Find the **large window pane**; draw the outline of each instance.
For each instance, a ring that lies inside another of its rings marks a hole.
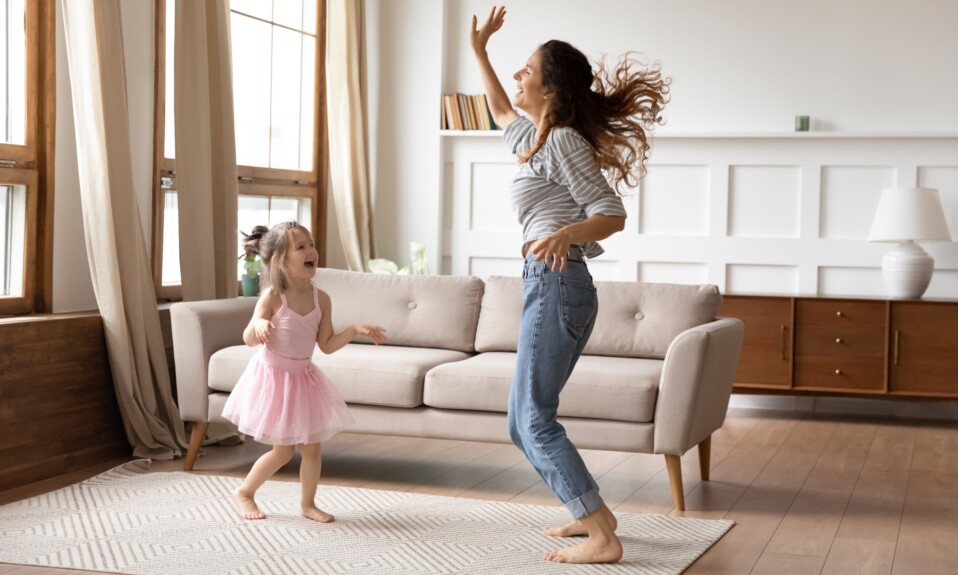
[[[304,128],[300,131],[299,154],[299,170],[312,171],[314,166],[315,159],[314,138],[315,130],[314,126],[315,118],[316,78],[316,41],[314,37],[304,36],[301,44],[302,60],[301,76],[303,80],[300,87],[301,91],[300,102],[300,116],[299,120]]]
[[[274,0],[273,5],[273,20],[276,24],[297,30],[301,30],[303,26],[303,0],[282,0],[278,1]],[[305,2],[308,4],[312,2]]]
[[[269,0],[231,0],[230,5],[231,11],[245,14],[268,21],[272,19],[273,3]],[[286,0],[281,0],[281,3]]]
[[[303,31],[308,34],[314,35],[316,34],[317,14],[317,0],[308,0],[304,2]]]
[[[25,268],[24,257],[25,249],[27,191],[25,186],[10,184],[0,184],[0,296],[22,297]]]
[[[181,283],[179,248],[178,203],[178,195],[176,191],[170,190],[164,192],[163,233],[163,247],[161,285],[177,285]]]
[[[231,16],[231,36],[242,41],[232,41],[236,159],[238,165],[269,167],[270,143],[270,67],[271,25],[233,12]]]
[[[25,146],[26,98],[26,48],[24,0],[0,0],[0,31],[3,35],[3,42],[0,42],[0,99],[0,142]]]
[[[314,88],[314,70],[311,62],[308,70],[304,70],[304,45],[309,43],[314,51],[314,42],[305,42],[302,34],[274,26],[273,51],[271,152],[271,167],[283,169],[310,170],[313,163],[302,165],[301,158],[308,157],[310,153],[303,154],[304,133],[309,133],[309,153],[312,147],[312,107]],[[309,118],[303,118],[305,87],[309,85]]]
[[[174,76],[175,18],[175,0],[170,0],[166,2],[165,55],[165,118],[164,157],[171,159],[175,158]]]

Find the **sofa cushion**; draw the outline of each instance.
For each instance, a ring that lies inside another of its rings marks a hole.
[[[313,361],[318,364],[347,402],[408,408],[422,405],[424,375],[433,367],[448,362],[456,362],[470,356],[466,353],[452,350],[390,346],[380,346],[352,343],[331,355],[325,355],[317,349],[313,356]],[[209,386],[216,391],[231,392],[256,349],[244,345],[225,348],[213,354],[210,360]]]
[[[314,284],[329,294],[333,305],[332,317],[334,328],[337,332],[354,323],[374,323],[384,327],[388,338],[387,345],[441,348],[469,352],[473,351],[477,324],[484,284],[480,279],[473,277],[445,276],[410,276],[364,273],[321,268],[316,270]]]
[[[663,362],[659,360],[582,355],[561,395],[558,415],[643,423],[652,421]],[[426,374],[424,393],[424,404],[437,408],[503,412],[507,410],[509,392],[512,382],[517,354],[509,352],[486,352],[458,362],[439,365]]]
[[[599,309],[596,325],[583,353],[588,354],[635,357],[664,358],[670,344],[679,334],[688,329],[711,322],[715,319],[722,302],[722,297],[716,285],[692,285],[657,283],[613,282],[597,282]]]
[[[627,357],[664,358],[668,347],[678,334],[690,328],[713,321],[722,302],[722,297],[716,285],[692,285],[632,282],[607,282],[595,282],[600,306],[595,327],[583,354]],[[522,278],[494,276],[487,279],[476,335],[476,351],[516,351],[522,306]]]

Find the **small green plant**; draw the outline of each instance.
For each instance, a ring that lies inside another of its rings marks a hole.
[[[245,251],[243,266],[245,275],[252,278],[258,277],[262,264],[262,263],[257,254],[250,246],[247,245],[243,247]]]
[[[259,239],[268,232],[267,226],[255,226],[250,233],[240,232],[244,238],[243,248],[244,254],[239,257],[244,260],[243,267],[245,275],[251,278],[258,278],[262,264],[257,248]]]

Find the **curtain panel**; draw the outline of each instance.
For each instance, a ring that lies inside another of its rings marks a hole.
[[[162,338],[148,252],[134,192],[119,0],[62,0],[62,9],[74,113],[84,236],[96,300],[103,321],[116,395],[128,440],[136,457],[166,459],[180,455],[186,444],[182,421],[172,399],[168,368]]]

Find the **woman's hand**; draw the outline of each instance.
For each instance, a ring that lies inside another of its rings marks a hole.
[[[485,51],[486,45],[491,35],[500,29],[503,23],[506,10],[504,6],[493,6],[487,19],[481,29],[477,29],[478,19],[473,14],[470,36],[470,44],[475,53],[481,53]]]
[[[544,238],[537,240],[530,245],[530,250],[535,256],[534,261],[540,261],[545,260],[545,265],[550,265],[553,272],[564,272],[567,266],[567,258],[569,249],[572,243],[565,233],[560,230]]]
[[[256,318],[251,321],[255,340],[261,344],[266,344],[268,341],[272,330],[274,326],[270,321],[263,318]]]
[[[371,338],[375,345],[379,345],[386,342],[385,329],[379,326],[373,326],[361,324],[355,324],[353,327],[357,336],[365,336]]]

